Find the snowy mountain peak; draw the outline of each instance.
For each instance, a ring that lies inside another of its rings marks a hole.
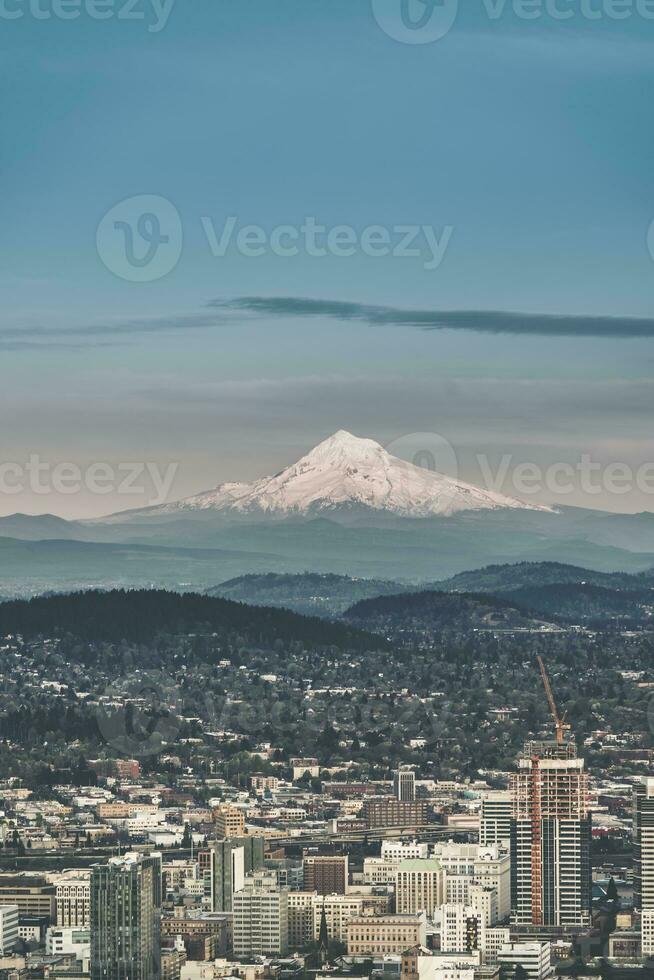
[[[358,437],[345,430],[339,430],[312,449],[300,462],[326,462],[330,461],[334,463],[345,462],[349,463],[370,461],[376,458],[381,461],[382,455],[388,455],[380,444],[371,439]]]
[[[419,467],[391,455],[377,441],[358,437],[344,430],[340,430],[316,446],[298,461],[274,475],[250,483],[228,483],[194,497],[153,509],[148,513],[171,514],[188,511],[215,511],[224,515],[277,518],[314,516],[362,509],[411,518],[446,517],[464,511],[501,510],[505,509],[546,510],[550,508],[529,504],[455,480],[443,474]]]

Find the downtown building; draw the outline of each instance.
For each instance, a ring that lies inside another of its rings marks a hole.
[[[491,791],[483,798],[481,805],[479,842],[481,846],[504,845],[509,846],[511,833],[512,803],[510,791]]]
[[[405,801],[399,800],[395,797],[375,797],[364,800],[361,815],[368,829],[372,829],[388,827],[403,827],[412,828],[426,825],[429,821],[429,807],[425,801]]]
[[[347,956],[370,957],[392,955],[401,955],[404,951],[417,945],[424,946],[426,942],[426,913],[396,913],[378,915],[366,914],[349,920],[346,927]]]
[[[234,956],[238,959],[248,959],[254,956],[282,956],[287,953],[289,940],[288,905],[288,890],[278,887],[276,875],[269,871],[258,871],[246,877],[243,888],[233,895],[233,946]]]
[[[91,980],[160,980],[161,863],[159,858],[130,853],[122,857],[112,858],[105,864],[92,867],[90,892]]]
[[[349,867],[347,855],[330,856],[324,855],[310,855],[304,857],[302,866],[303,878],[303,890],[309,892],[315,891],[321,895],[336,894],[346,894],[349,880]]]
[[[432,919],[434,910],[443,903],[445,895],[445,873],[440,862],[434,858],[408,860],[400,862],[397,868],[395,883],[396,912],[404,914],[412,914],[424,912]]]
[[[233,895],[244,887],[246,875],[262,870],[264,866],[265,837],[253,835],[216,841],[209,844],[205,873],[208,883],[207,896],[213,912],[231,912],[233,908]]]
[[[643,956],[654,956],[654,777],[643,777],[642,781],[633,786],[633,876],[634,908],[641,912],[641,948]]]
[[[398,801],[405,802],[411,802],[415,800],[416,796],[416,791],[415,787],[416,783],[415,777],[415,773],[412,769],[400,767],[393,775],[393,795]]]
[[[540,741],[528,743],[517,763],[517,772],[511,776],[511,923],[517,935],[556,935],[569,931],[578,931],[590,926],[592,894],[590,847],[591,839],[591,819],[588,806],[588,779],[582,759],[578,758],[574,743],[567,741]]]

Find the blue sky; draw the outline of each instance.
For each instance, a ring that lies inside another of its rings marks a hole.
[[[501,311],[593,317],[653,317],[654,264],[646,240],[654,214],[654,137],[652,129],[654,19],[612,19],[608,0],[584,0],[604,15],[589,21],[575,0],[558,0],[574,17],[523,20],[510,7],[493,21],[481,1],[465,0],[450,33],[434,43],[402,44],[379,27],[370,0],[177,0],[160,31],[150,0],[138,0],[145,20],[119,19],[124,0],[106,0],[112,17],[98,22],[82,7],[76,20],[38,19],[26,1],[6,0],[1,10],[22,14],[1,24],[3,205],[0,340],[3,362],[3,459],[20,461],[31,453],[78,462],[153,459],[180,463],[173,495],[187,494],[225,479],[252,478],[278,467],[341,426],[388,442],[411,432],[440,432],[457,447],[463,476],[475,479],[475,454],[513,452],[519,460],[575,460],[583,451],[638,466],[651,459],[652,336],[627,337],[623,321],[601,338],[573,324],[565,337],[529,329],[513,334],[458,329],[427,331],[413,325],[268,312],[251,315],[207,304],[236,297],[308,297],[403,309]],[[95,244],[99,223],[118,202],[144,195],[165,198],[180,216],[184,246],[171,272],[150,282],[127,281],[108,270]],[[219,232],[230,215],[242,226],[299,228],[308,215],[327,228],[345,225],[359,237],[352,256],[273,255],[211,254],[202,221]],[[451,234],[438,268],[424,268],[427,256],[365,255],[359,245],[364,229],[416,225]],[[138,497],[35,496],[0,499],[1,512],[50,510],[69,516],[140,505]],[[585,502],[622,510],[654,509],[646,494]],[[384,0],[391,18],[401,0]]]

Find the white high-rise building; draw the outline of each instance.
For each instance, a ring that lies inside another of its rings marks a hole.
[[[510,844],[512,808],[511,795],[509,791],[494,791],[488,793],[482,801],[481,809],[479,842],[481,846],[501,844],[508,848]]]
[[[436,907],[443,903],[445,894],[445,874],[439,860],[433,859],[418,859],[403,861],[398,865],[396,876],[396,909],[398,913],[413,913],[426,912],[428,916],[432,917]]]
[[[487,913],[482,900],[473,905],[453,904],[446,903],[437,910],[436,917],[440,924],[441,951],[445,954],[478,954],[481,964],[492,965],[496,963],[499,949],[510,941],[510,931],[508,927],[491,927],[487,921]],[[484,890],[477,886],[480,892]]]
[[[254,956],[264,956],[285,955],[288,949],[288,890],[278,888],[275,872],[259,871],[245,877],[244,887],[233,895],[233,949],[235,957],[242,959]]]
[[[497,894],[497,913],[498,921],[503,921],[510,915],[511,897],[511,868],[509,852],[496,845],[480,847],[474,866],[473,875],[475,883],[495,890]]]
[[[288,895],[288,934],[289,952],[294,952],[302,949],[313,940],[313,916],[314,900],[318,898],[318,892],[298,891],[289,890]]]
[[[440,948],[443,953],[467,953],[481,948],[481,934],[484,920],[483,914],[473,907],[459,904],[442,904],[436,913],[440,920]]]
[[[19,937],[19,909],[17,904],[9,904],[7,905],[0,905],[0,953],[4,956],[14,949]]]
[[[474,885],[474,879],[472,875],[462,874],[454,874],[447,872],[446,877],[445,904],[456,904],[469,905],[470,888]]]

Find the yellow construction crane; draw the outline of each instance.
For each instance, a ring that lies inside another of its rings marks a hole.
[[[571,725],[565,722],[566,712],[562,718],[559,716],[548,675],[542,657],[538,654],[537,659],[550,710],[556,729],[556,739],[557,743],[562,744],[565,738],[565,731],[571,729]]]

